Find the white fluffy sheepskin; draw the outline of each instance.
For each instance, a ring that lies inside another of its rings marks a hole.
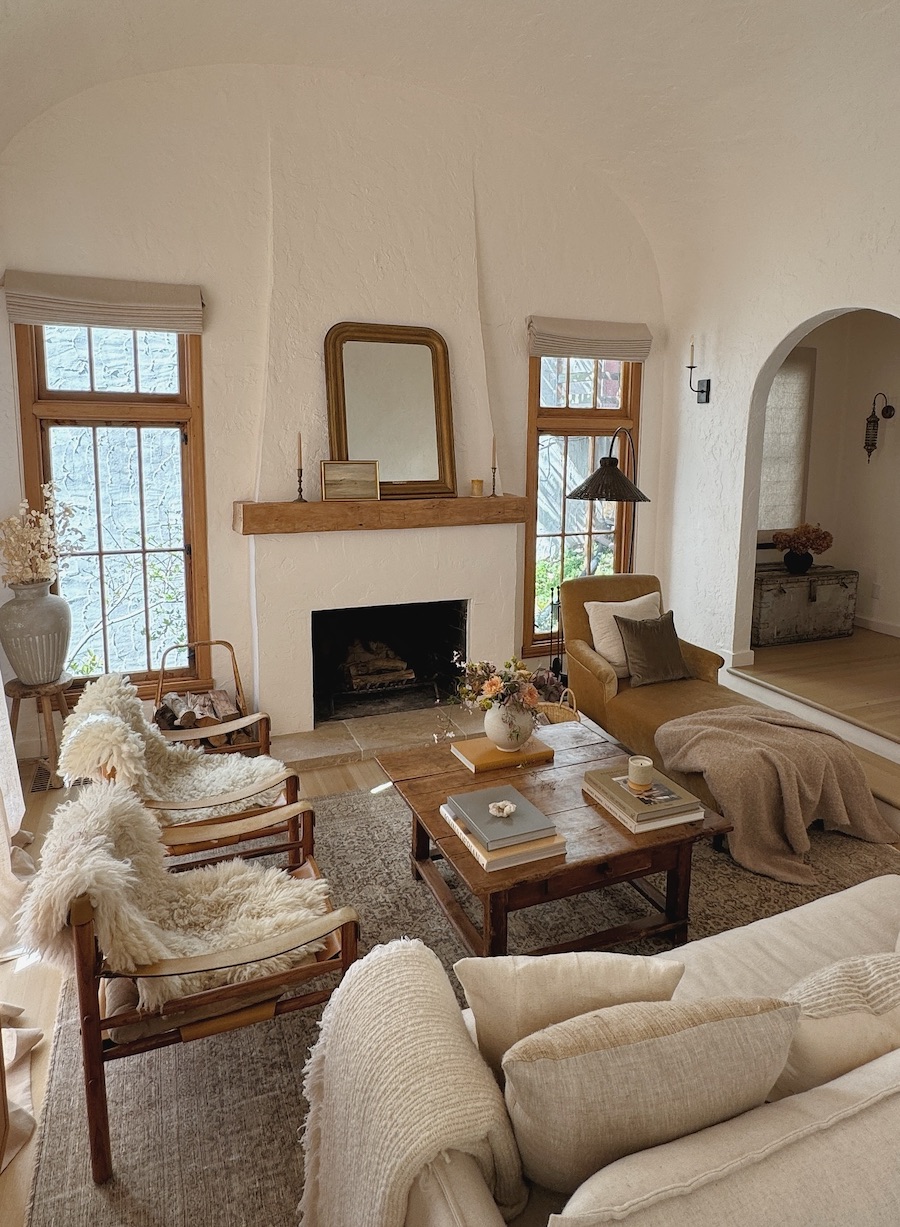
[[[110,969],[128,973],[138,965],[169,957],[181,957],[230,948],[271,937],[325,911],[329,890],[326,881],[295,880],[280,870],[238,860],[180,873],[168,872],[157,821],[131,790],[118,783],[95,783],[85,787],[77,799],[58,808],[43,850],[39,871],[28,888],[19,915],[19,935],[26,946],[70,973],[72,969],[71,936],[66,923],[71,901],[87,892],[96,910],[96,934]],[[152,1008],[170,998],[287,969],[306,961],[321,941],[263,962],[188,976],[137,981],[141,1007]]]
[[[283,770],[283,763],[268,756],[249,757],[240,754],[206,755],[202,750],[166,740],[158,728],[147,720],[135,686],[120,674],[108,674],[87,685],[63,728],[58,767],[68,785],[80,779],[98,780],[114,769],[116,780],[135,789],[144,799],[188,801],[243,790],[257,784],[261,785]],[[251,804],[259,805],[274,804],[280,793],[280,787],[263,791],[250,800],[192,811],[158,811],[163,820],[176,823],[237,812]]]

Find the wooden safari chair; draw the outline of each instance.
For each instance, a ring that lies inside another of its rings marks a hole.
[[[25,945],[75,974],[78,996],[92,1174],[98,1185],[111,1178],[112,1159],[105,1076],[105,1063],[166,1046],[196,1040],[323,1003],[357,956],[358,916],[352,907],[333,908],[314,857],[302,847],[292,849],[296,864],[283,869],[230,858],[176,866],[167,858],[156,818],[132,791],[117,783],[94,783],[57,811],[43,850],[40,868],[26,895],[19,929]],[[184,854],[219,847],[216,823],[181,825],[169,850]],[[274,821],[269,810],[240,822],[244,838],[265,833]],[[229,840],[237,833],[231,826],[222,837]],[[269,845],[256,854],[270,855]]]

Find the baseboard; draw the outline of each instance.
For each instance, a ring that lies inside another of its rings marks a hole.
[[[884,622],[874,619],[864,617],[856,616],[854,620],[854,625],[869,630],[894,637],[900,637],[900,625]]]
[[[718,650],[720,655],[725,658],[725,668],[734,668],[747,667],[754,664],[755,654],[751,649],[735,652],[729,652],[726,650]]]

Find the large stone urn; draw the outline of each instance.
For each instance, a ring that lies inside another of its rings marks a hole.
[[[535,725],[531,712],[518,702],[509,701],[504,704],[493,703],[484,716],[484,734],[498,749],[509,752],[519,750],[531,737]]]
[[[55,682],[64,671],[71,633],[71,612],[66,599],[49,592],[50,580],[8,585],[15,597],[0,607],[0,642],[19,680],[29,685],[38,685]]]

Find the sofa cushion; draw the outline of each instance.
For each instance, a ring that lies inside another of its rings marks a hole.
[[[621,635],[632,688],[685,679],[691,676],[681,652],[672,610],[656,618],[636,620],[615,615],[615,621]]]
[[[868,880],[835,894],[828,895],[797,908],[662,953],[653,958],[676,958],[685,964],[685,973],[672,997],[677,1001],[724,995],[746,995],[783,996],[801,978],[842,959],[894,950],[900,923],[900,875],[890,874]],[[727,910],[723,914],[723,923],[727,923]]]
[[[475,1020],[478,1047],[487,1062],[499,1077],[503,1055],[519,1040],[550,1025],[599,1008],[634,1001],[669,1001],[683,973],[682,965],[674,961],[632,955],[594,952],[576,952],[553,955],[461,959],[453,968],[462,985]]]
[[[889,1054],[817,1089],[757,1108],[741,1116],[654,1149],[625,1157],[591,1177],[572,1195],[563,1212],[550,1218],[550,1227],[590,1227],[625,1222],[631,1227],[697,1227],[698,1223],[748,1227],[777,1223],[781,1227],[843,1227],[848,1224],[891,1227],[900,1221],[900,1166],[896,1162],[896,1138],[900,1096],[900,1051]]]
[[[786,1064],[769,1097],[776,1100],[821,1085],[900,1046],[900,953],[882,953],[836,962],[803,979],[785,994],[786,999],[799,1005],[801,1012]]]
[[[527,1177],[548,1188],[572,1193],[588,1176],[622,1156],[688,1134],[762,1104],[785,1063],[799,1007],[769,998],[719,998],[681,1005],[672,1002],[632,1003],[595,1011],[549,1027],[520,1041],[505,1054],[506,1102]]]
[[[621,635],[615,621],[616,615],[636,620],[659,617],[661,611],[661,596],[657,591],[627,601],[615,602],[586,602],[584,607],[588,616],[594,648],[613,668],[620,679],[628,676],[628,667]]]

